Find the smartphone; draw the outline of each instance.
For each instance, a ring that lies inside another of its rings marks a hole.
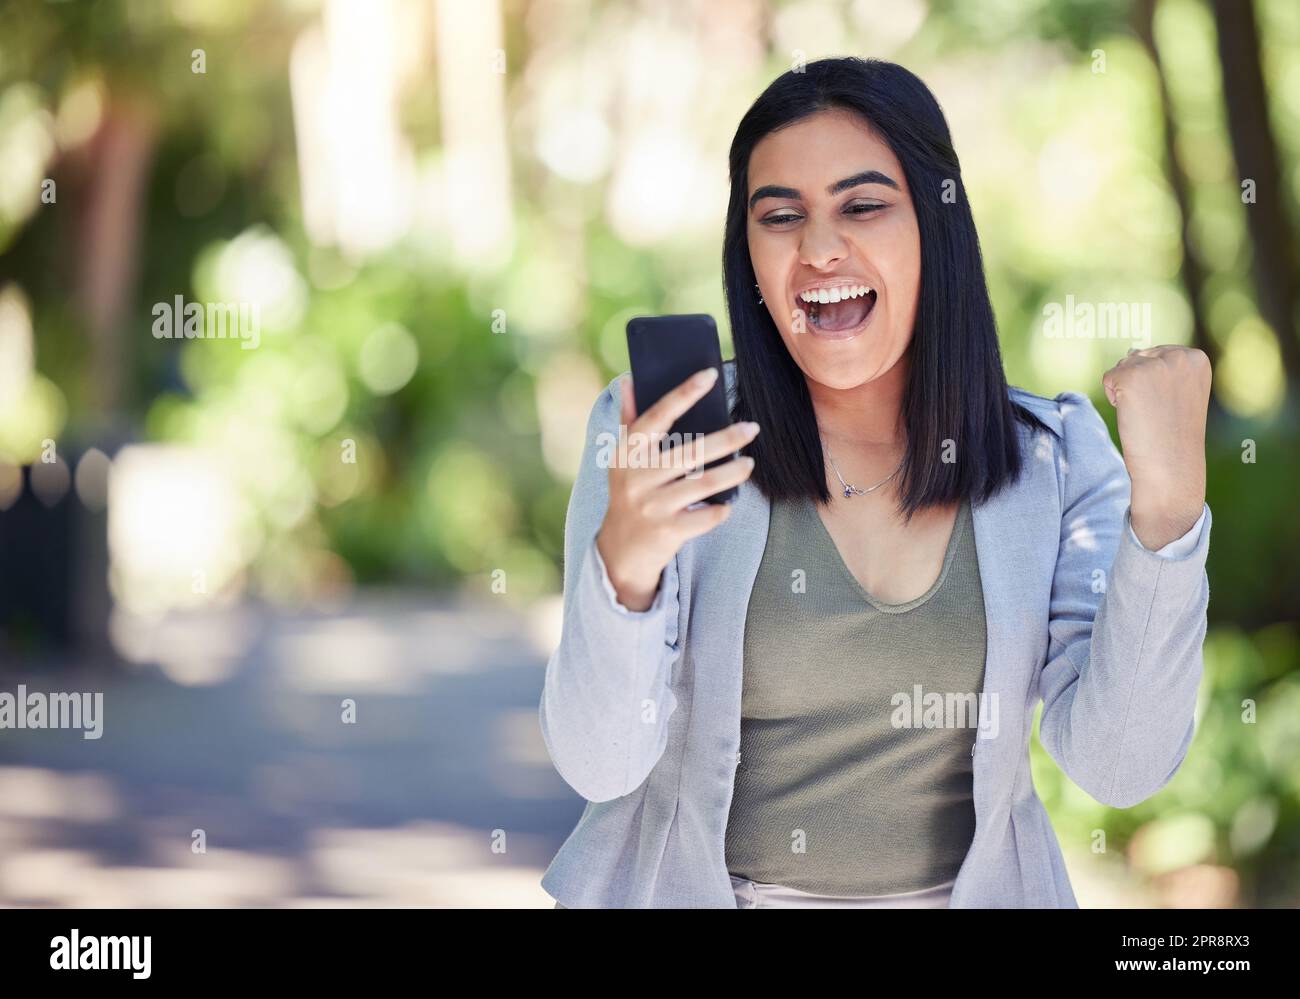
[[[719,336],[714,319],[706,314],[633,317],[627,324],[627,339],[637,415],[643,413],[663,396],[703,368],[714,367],[719,373],[710,390],[674,423],[660,449],[697,438],[685,435],[702,435],[726,428],[731,422],[726,397]],[[700,502],[731,503],[737,494],[737,487],[731,486]],[[703,468],[712,468],[733,459],[737,452],[708,462]]]

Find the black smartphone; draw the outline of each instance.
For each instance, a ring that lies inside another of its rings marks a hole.
[[[627,323],[627,339],[637,415],[641,414],[666,394],[703,368],[714,367],[719,373],[710,390],[674,423],[660,448],[698,438],[686,435],[702,435],[726,428],[731,422],[727,404],[719,336],[714,319],[706,314],[634,317]],[[705,503],[731,503],[737,494],[737,487],[732,486],[706,498]],[[704,468],[712,468],[735,458],[735,452],[707,463]]]

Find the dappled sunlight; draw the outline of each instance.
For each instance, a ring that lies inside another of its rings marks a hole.
[[[1095,551],[1099,548],[1094,531],[1090,526],[1086,517],[1077,517],[1069,522],[1067,526],[1068,533],[1067,538],[1067,543],[1075,548],[1087,551]]]
[[[85,907],[330,906],[552,906],[539,884],[542,870],[581,804],[554,771],[541,739],[534,696],[545,658],[535,649],[528,616],[489,599],[450,602],[409,591],[377,591],[333,614],[273,614],[248,606],[194,610],[118,625],[138,658],[133,670],[104,685],[103,738],[89,743],[60,732],[0,732],[0,759],[22,749],[24,765],[0,766],[0,904]],[[221,676],[200,678],[185,673],[186,638],[197,649],[220,650]],[[64,674],[72,689],[99,685],[91,672]],[[355,704],[355,722],[345,721],[345,701]]]
[[[109,780],[96,773],[65,773],[32,767],[0,766],[0,822],[40,820],[55,820],[74,823],[110,822],[121,816],[121,804]]]

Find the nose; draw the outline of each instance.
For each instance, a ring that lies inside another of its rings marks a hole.
[[[801,262],[808,267],[820,270],[827,270],[833,267],[847,255],[847,245],[835,225],[828,222],[815,222],[810,219],[805,227],[800,247]]]

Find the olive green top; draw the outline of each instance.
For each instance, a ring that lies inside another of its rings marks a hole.
[[[986,654],[984,605],[969,502],[960,506],[938,578],[926,593],[904,604],[883,604],[864,589],[849,570],[811,500],[772,503],[766,545],[749,600],[744,634],[741,748],[726,832],[726,860],[731,874],[824,895],[875,895],[917,891],[955,879],[974,836],[973,761]]]

